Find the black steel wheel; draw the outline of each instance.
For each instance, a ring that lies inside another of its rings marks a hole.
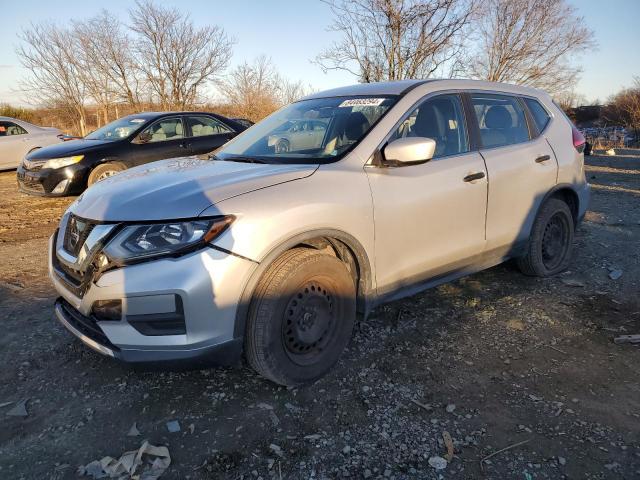
[[[317,250],[298,248],[286,252],[269,267],[257,285],[250,307],[246,335],[246,356],[252,367],[261,374],[277,383],[285,385],[296,385],[313,381],[326,373],[337,361],[350,339],[355,319],[355,287],[354,280],[343,262],[331,255]]]
[[[571,259],[575,220],[567,204],[559,198],[550,198],[542,205],[534,222],[532,229],[526,254],[517,260],[518,266],[523,273],[534,276],[550,276],[559,273],[567,268]]]

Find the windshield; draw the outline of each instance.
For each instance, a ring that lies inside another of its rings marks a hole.
[[[132,133],[146,123],[146,119],[133,116],[128,116],[117,120],[102,127],[87,135],[85,138],[91,140],[118,140],[129,137]]]
[[[351,149],[359,142],[396,101],[396,97],[378,97],[374,98],[352,97],[335,97],[305,100],[294,103],[274,113],[224,146],[215,156],[221,160],[238,160],[243,161],[254,160],[266,163],[304,163],[334,161]]]

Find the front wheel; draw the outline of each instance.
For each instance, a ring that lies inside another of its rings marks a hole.
[[[568,205],[563,201],[557,198],[551,198],[542,205],[533,225],[527,253],[517,261],[520,270],[527,275],[544,277],[554,275],[566,269],[571,259],[574,235],[574,220]]]
[[[120,172],[126,169],[125,165],[119,162],[107,162],[99,165],[92,170],[88,178],[88,187],[111,176],[115,175]]]
[[[351,338],[356,312],[356,295],[354,281],[344,263],[334,256],[311,249],[297,248],[286,252],[269,267],[257,285],[250,307],[246,335],[246,354],[248,362],[258,373],[279,384],[291,386],[310,382],[322,376],[335,364]]]

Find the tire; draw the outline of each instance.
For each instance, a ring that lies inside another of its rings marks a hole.
[[[285,139],[279,139],[275,146],[275,153],[285,153],[289,152],[290,146],[290,142]]]
[[[257,285],[250,305],[245,342],[247,361],[258,373],[278,384],[292,386],[312,382],[326,373],[337,361],[350,340],[356,315],[356,293],[354,281],[344,264],[337,258],[313,249],[296,248],[281,255],[266,271]]]
[[[542,205],[534,222],[526,255],[517,260],[518,268],[526,275],[544,277],[555,275],[565,270],[570,262],[573,248],[574,230],[574,220],[568,205],[563,201],[557,198],[551,198]]]
[[[126,166],[119,162],[107,162],[99,165],[93,169],[89,175],[87,183],[89,187],[90,186],[97,182],[116,174],[122,171],[126,170]]]

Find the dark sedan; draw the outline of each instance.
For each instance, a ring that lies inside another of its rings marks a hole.
[[[83,138],[39,149],[27,155],[17,170],[17,178],[20,189],[27,193],[52,196],[61,196],[79,193],[94,183],[128,168],[158,160],[184,156],[205,154],[216,149],[245,129],[244,125],[235,121],[215,114],[195,112],[143,113],[123,117],[95,131]]]

